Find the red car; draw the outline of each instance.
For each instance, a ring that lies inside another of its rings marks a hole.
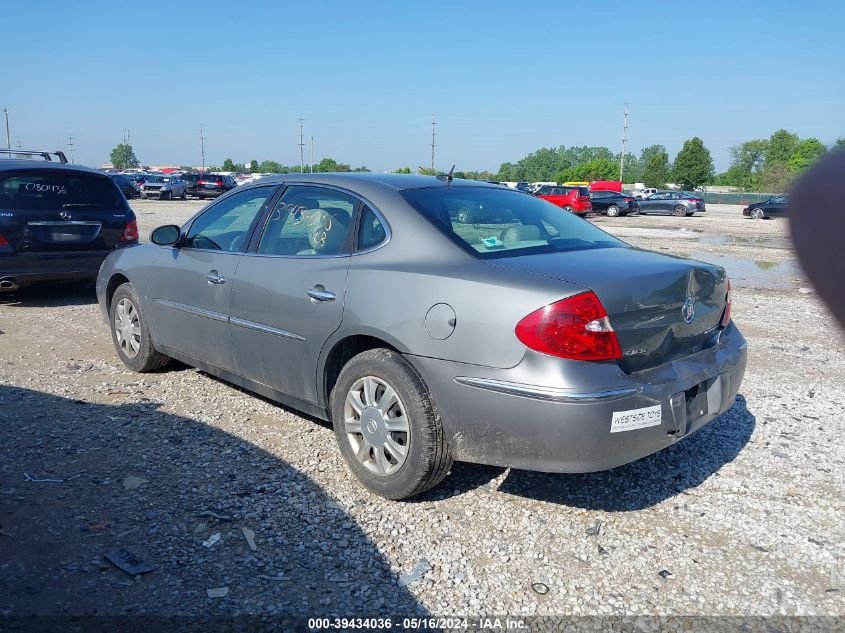
[[[586,186],[562,185],[544,185],[537,191],[535,195],[556,205],[561,207],[566,211],[577,214],[582,217],[586,216],[592,209],[592,205],[589,197],[589,188]]]

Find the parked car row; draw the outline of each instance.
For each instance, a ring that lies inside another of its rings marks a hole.
[[[233,176],[229,175],[207,173],[179,172],[166,173],[150,172],[132,172],[118,173],[108,170],[108,175],[113,179],[128,200],[134,197],[164,199],[185,199],[189,196],[201,198],[210,198],[218,196],[235,187],[239,184]]]

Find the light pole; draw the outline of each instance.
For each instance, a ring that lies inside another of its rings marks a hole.
[[[314,138],[312,135],[310,138],[311,145],[310,150],[310,164],[311,162],[310,172],[313,173],[314,167]]]
[[[8,112],[5,107],[3,110],[5,120],[5,124],[7,143],[7,149],[11,149],[10,135],[9,124]]]

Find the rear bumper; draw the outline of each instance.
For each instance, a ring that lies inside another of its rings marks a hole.
[[[22,286],[32,283],[48,281],[77,280],[92,280],[96,278],[100,267],[104,259],[113,251],[81,251],[79,252],[68,252],[0,255],[0,279],[14,279],[17,286]]]
[[[634,461],[675,443],[706,425],[733,405],[746,367],[746,341],[732,323],[713,347],[661,366],[628,375],[619,370],[603,372],[608,382],[586,385],[603,374],[597,366],[583,368],[590,376],[578,387],[573,387],[572,375],[562,380],[562,372],[551,369],[556,358],[527,355],[520,365],[504,371],[418,357],[409,358],[429,385],[454,455],[457,460],[549,472],[588,472],[612,468]],[[611,433],[613,413],[660,406],[661,424]],[[693,399],[697,385],[700,395]]]
[[[217,190],[209,190],[197,189],[196,195],[200,198],[207,198],[218,197],[226,192]]]

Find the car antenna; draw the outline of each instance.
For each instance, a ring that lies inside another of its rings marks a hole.
[[[437,179],[451,183],[453,180],[453,175],[455,166],[454,163],[448,174],[441,174],[437,175]]]

